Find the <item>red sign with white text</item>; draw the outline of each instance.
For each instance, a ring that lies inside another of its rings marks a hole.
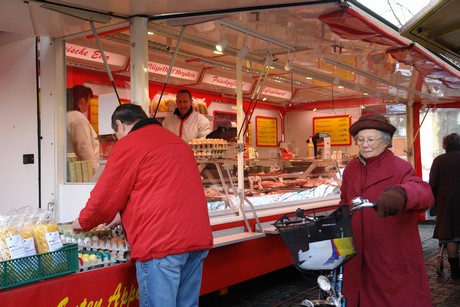
[[[66,57],[81,59],[90,61],[95,62],[103,63],[102,54],[98,49],[90,48],[82,46],[66,43]],[[108,64],[111,65],[123,67],[125,65],[127,58],[126,56],[109,52],[104,52],[105,56]]]
[[[191,81],[195,81],[198,77],[198,72],[182,68],[176,67],[174,66],[171,70],[170,76]],[[169,66],[164,64],[153,62],[148,62],[148,69],[149,73],[153,73],[161,75],[167,75],[168,70]]]
[[[210,74],[205,74],[202,81],[204,83],[223,87],[235,89],[236,87],[236,80],[234,79],[224,77],[216,75]],[[245,92],[250,91],[251,87],[251,83],[245,82],[243,80],[242,85],[242,91]]]
[[[86,272],[77,273],[6,290],[0,290],[0,306],[5,307],[27,306],[42,307],[72,307],[76,306],[81,307],[127,307],[129,306],[134,307],[139,306],[138,297],[138,290],[134,264],[122,264],[94,270],[90,270]]]

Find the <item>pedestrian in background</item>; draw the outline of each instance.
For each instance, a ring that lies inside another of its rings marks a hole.
[[[423,252],[419,235],[417,213],[426,211],[435,202],[429,184],[417,176],[412,166],[406,161],[398,157],[389,149],[392,145],[392,137],[396,130],[383,115],[372,114],[362,116],[349,129],[359,149],[359,156],[348,163],[343,173],[340,204],[350,204],[353,198],[359,196],[377,204],[377,210],[358,210],[352,218],[352,228],[357,254],[348,261],[344,268],[343,292],[349,307],[392,306],[432,306],[430,291],[424,263]]]
[[[438,239],[440,244],[445,244],[448,256],[448,260],[451,270],[451,278],[455,280],[460,279],[460,273],[458,249],[458,245],[460,241],[460,135],[453,133],[444,137],[442,145],[446,152],[440,155],[434,159],[430,171],[429,182],[435,197],[436,214],[436,223],[433,238]]]
[[[111,152],[104,171],[91,192],[88,202],[72,225],[74,232],[87,231],[99,225],[113,221],[118,212],[130,246],[130,259],[135,262],[139,293],[139,306],[168,307],[183,306],[187,307],[198,306],[198,302],[202,276],[203,262],[213,244],[213,240],[208,212],[207,203],[195,158],[189,145],[173,133],[163,128],[157,120],[148,117],[139,105],[125,104],[117,107],[112,116],[112,126],[118,139]]]

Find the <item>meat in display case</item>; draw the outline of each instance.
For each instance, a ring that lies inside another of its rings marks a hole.
[[[338,196],[341,183],[342,171],[348,160],[323,159],[274,159],[250,159],[246,160],[244,183],[244,195],[256,208],[287,205],[311,199],[318,199]],[[217,211],[222,214],[222,210],[237,211],[238,199],[234,192],[237,185],[236,170],[236,161],[229,159],[209,159],[207,160],[197,160],[201,172],[203,185],[208,202],[208,208],[211,214]]]
[[[292,159],[288,160],[284,159],[270,159],[266,160],[258,160],[250,161],[250,165],[248,169],[248,179],[250,183],[250,187],[246,194],[255,207],[289,204],[310,199],[317,199],[336,196],[340,193],[341,177],[341,171],[346,162],[333,159]]]

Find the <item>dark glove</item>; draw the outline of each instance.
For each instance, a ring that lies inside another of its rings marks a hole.
[[[390,216],[396,216],[399,212],[403,210],[405,206],[407,197],[406,196],[405,190],[400,187],[394,186],[386,188],[384,192],[380,195],[376,203],[378,216],[383,217]]]

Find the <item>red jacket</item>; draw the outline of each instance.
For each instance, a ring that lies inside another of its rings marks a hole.
[[[142,261],[190,251],[211,249],[213,240],[206,201],[197,164],[192,151],[187,144],[173,133],[155,124],[148,124],[138,129],[134,126],[130,133],[118,141],[112,150],[104,171],[95,186],[85,207],[80,213],[79,222],[83,229],[90,229],[102,223],[111,221],[117,212],[121,212],[122,223],[131,249],[131,259]]]
[[[361,307],[396,306],[432,306],[429,288],[418,227],[417,211],[426,210],[433,204],[434,199],[429,185],[416,175],[414,170],[410,164],[394,155],[390,150],[386,150],[377,157],[370,158],[364,163],[357,159],[350,161],[344,171],[341,189],[341,204],[350,204],[351,199],[357,196],[361,196],[366,199],[375,202],[387,186],[400,186],[405,190],[407,197],[406,208],[395,217],[378,217],[376,211],[371,209],[366,209],[355,212],[352,218],[353,234],[357,253],[350,261],[345,264],[343,289],[344,295],[347,299],[347,306],[358,306],[358,298]]]

